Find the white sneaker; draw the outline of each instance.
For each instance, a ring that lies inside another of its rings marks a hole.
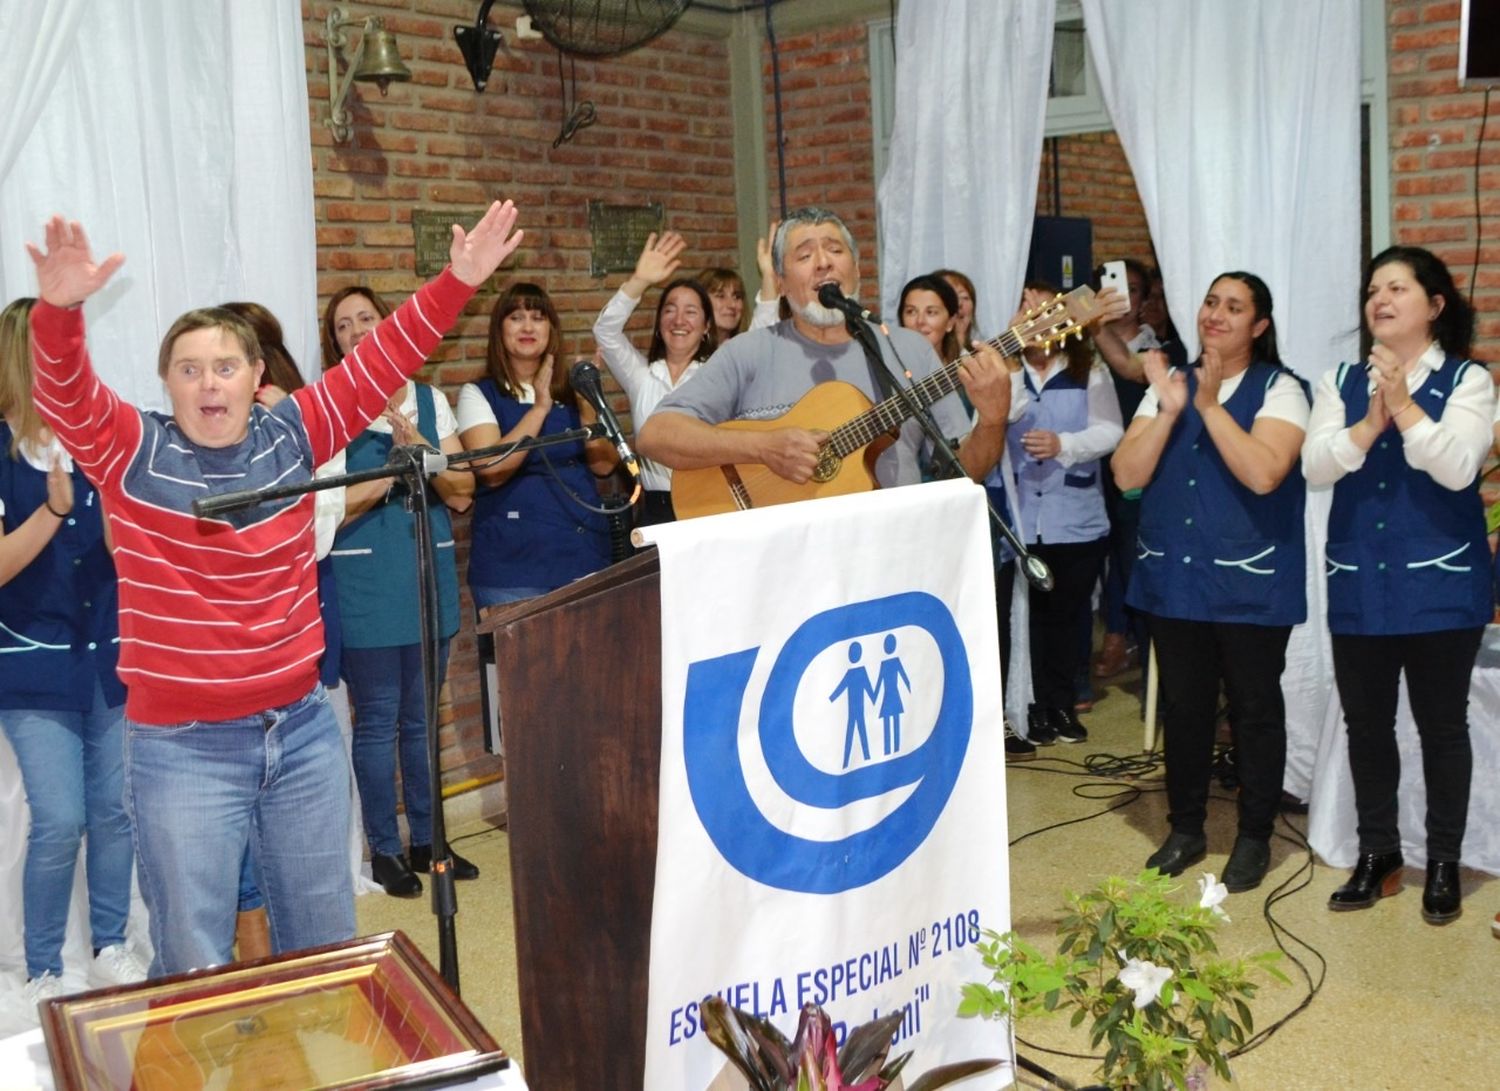
[[[92,962],[89,972],[89,984],[96,988],[137,983],[146,980],[147,968],[135,954],[125,945],[117,944],[104,947]]]
[[[39,1025],[40,1017],[38,1006],[42,1002],[64,996],[63,980],[58,976],[49,972],[25,982],[22,992],[24,1015],[32,1026]]]

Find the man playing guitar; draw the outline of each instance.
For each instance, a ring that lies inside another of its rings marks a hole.
[[[775,237],[771,259],[792,316],[770,328],[750,331],[723,344],[692,380],[673,391],[637,432],[640,453],[679,470],[757,463],[797,486],[813,480],[833,419],[816,428],[796,423],[745,430],[715,427],[724,422],[773,420],[787,414],[812,388],[835,379],[854,386],[875,403],[885,398],[859,344],[848,334],[843,313],[821,305],[817,293],[824,284],[835,284],[846,296],[855,297],[860,283],[857,248],[845,224],[830,210],[812,207],[795,210],[783,220]],[[957,453],[964,470],[973,479],[981,481],[1001,456],[1011,398],[1011,377],[996,349],[983,344],[959,368],[958,377],[976,412],[972,424],[954,393],[935,401],[930,409],[945,436],[963,437]],[[887,366],[917,382],[942,366],[931,346],[916,332],[898,328],[879,338]],[[874,473],[883,487],[920,481],[919,455],[924,435],[916,421],[906,420],[895,443],[878,456]]]

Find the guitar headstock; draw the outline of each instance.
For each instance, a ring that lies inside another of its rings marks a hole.
[[[1064,295],[1060,293],[1050,300],[1026,312],[1022,318],[1011,330],[1024,347],[1036,346],[1046,349],[1065,344],[1070,336],[1082,337],[1083,328],[1098,318],[1103,310],[1092,287],[1083,285]]]

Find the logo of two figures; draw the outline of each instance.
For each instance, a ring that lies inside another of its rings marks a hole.
[[[863,760],[868,762],[870,758],[866,724],[867,703],[878,707],[878,713],[882,719],[884,755],[900,752],[900,721],[905,708],[901,692],[901,684],[911,693],[911,682],[899,657],[894,655],[898,643],[894,634],[886,634],[883,643],[886,658],[880,663],[875,681],[871,683],[868,669],[859,663],[864,654],[860,642],[852,641],[847,649],[850,666],[828,700],[835,703],[842,696],[846,699],[847,717],[843,757],[843,769],[849,768],[853,743],[857,736]]]

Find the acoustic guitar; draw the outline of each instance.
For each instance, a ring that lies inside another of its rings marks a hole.
[[[896,394],[875,406],[859,388],[838,380],[817,384],[785,414],[774,419],[726,421],[716,427],[746,431],[768,431],[788,427],[829,431],[812,478],[804,484],[794,484],[758,462],[674,470],[671,491],[674,510],[679,519],[864,491],[879,487],[874,473],[877,457],[895,441],[900,427],[910,414],[904,400]],[[1004,356],[1019,356],[1026,347],[1060,345],[1070,336],[1082,337],[1082,329],[1102,311],[1091,288],[1086,284],[1027,312],[1019,323],[988,342]],[[910,394],[924,408],[961,387],[958,370],[969,354],[962,355],[911,385]]]

